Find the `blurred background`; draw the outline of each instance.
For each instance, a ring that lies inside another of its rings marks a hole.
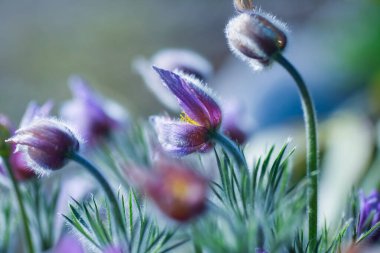
[[[162,48],[189,48],[208,58],[215,68],[215,76],[209,80],[210,85],[223,100],[239,100],[246,109],[245,114],[253,122],[249,128],[253,135],[247,151],[257,155],[258,151],[277,141],[282,143],[291,135],[295,140],[295,145],[300,147],[299,157],[303,157],[302,114],[296,90],[291,79],[285,71],[276,65],[260,73],[254,73],[244,64],[231,55],[224,36],[224,26],[235,13],[231,0],[178,1],[168,0],[91,1],[1,0],[0,5],[0,111],[9,115],[17,123],[30,100],[45,101],[51,97],[58,105],[70,97],[66,79],[72,74],[82,74],[100,92],[126,106],[134,117],[144,117],[166,110],[146,88],[142,79],[132,68],[132,60],[142,56],[148,58]],[[301,72],[309,86],[315,100],[320,121],[321,155],[321,166],[326,172],[322,176],[331,180],[324,180],[321,197],[326,203],[321,207],[327,209],[355,183],[362,182],[362,187],[377,186],[380,170],[377,160],[377,124],[380,114],[380,2],[375,0],[312,0],[308,1],[296,0],[257,0],[256,4],[286,22],[290,30],[289,45],[285,54]],[[375,176],[371,183],[362,178],[368,173]],[[343,186],[336,185],[338,177]],[[334,196],[333,189],[341,189]]]

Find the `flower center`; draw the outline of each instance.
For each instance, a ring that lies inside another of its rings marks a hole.
[[[180,116],[180,120],[184,122],[186,122],[193,125],[197,126],[201,126],[198,122],[189,117],[185,112],[182,112]]]

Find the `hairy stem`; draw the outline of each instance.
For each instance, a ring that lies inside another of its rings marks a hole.
[[[301,99],[304,116],[306,134],[307,150],[307,174],[309,183],[308,192],[308,209],[309,231],[309,238],[310,242],[309,249],[314,252],[316,246],[317,240],[318,212],[318,157],[317,130],[316,115],[312,99],[306,86],[300,74],[290,62],[280,54],[276,55],[275,60],[286,69],[296,82]]]
[[[125,222],[124,222],[122,213],[118,204],[118,201],[112,189],[105,178],[97,168],[87,160],[83,157],[76,153],[71,153],[68,157],[72,160],[76,162],[85,168],[89,173],[93,175],[100,184],[105,192],[111,203],[113,213],[116,218],[116,222],[117,222],[116,226],[121,229],[123,236],[126,236],[127,234],[125,227]]]
[[[240,167],[242,167],[247,170],[248,168],[244,155],[235,142],[228,138],[228,137],[221,133],[217,131],[213,133],[212,132],[211,137],[225,149],[234,156],[234,158]]]

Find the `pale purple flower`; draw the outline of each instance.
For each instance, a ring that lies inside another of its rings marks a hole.
[[[357,228],[357,232],[359,235],[366,232],[372,228],[376,223],[380,222],[380,196],[379,192],[375,190],[367,196],[365,196],[364,192],[359,192],[360,209],[359,220]],[[379,230],[375,230],[370,237],[372,241],[380,238],[380,234]]]
[[[78,76],[73,76],[69,78],[69,85],[73,95],[73,99],[67,102],[62,106],[60,114],[63,120],[69,123],[76,128],[79,133],[89,144],[93,144],[102,138],[106,137],[114,130],[119,128],[127,120],[126,112],[119,106],[115,103],[104,99],[100,96],[87,84],[85,80]]]
[[[147,87],[157,98],[162,104],[173,111],[179,111],[179,107],[176,100],[169,91],[162,86],[160,79],[152,69],[151,66],[159,66],[164,69],[172,71],[179,71],[193,76],[201,80],[205,81],[212,75],[213,69],[211,64],[202,56],[188,49],[164,49],[159,51],[149,60],[142,58],[138,58],[134,63],[134,67],[144,80]]]
[[[51,170],[56,170],[62,168],[66,163],[70,154],[79,150],[79,143],[78,138],[67,125],[57,120],[49,118],[37,118],[28,125],[17,130],[14,136],[7,140],[7,142],[16,145],[16,150],[25,153],[28,165],[37,173],[44,174]]]
[[[50,251],[50,253],[85,253],[84,249],[78,239],[71,235],[64,235],[59,241],[55,247],[55,248]]]
[[[158,139],[165,151],[169,152],[175,155],[186,155],[195,152],[207,152],[213,145],[211,134],[218,130],[221,124],[222,118],[222,113],[220,108],[206,87],[198,80],[184,74],[177,74],[173,72],[153,67],[160,76],[164,84],[175,96],[183,112],[180,120],[175,120],[165,116],[155,116],[150,118],[158,136]]]
[[[223,103],[223,121],[221,127],[223,133],[236,142],[240,145],[245,143],[250,134],[253,124],[252,118],[248,116],[245,109],[242,104],[235,100]]]
[[[231,19],[227,25],[225,31],[226,37],[230,48],[233,53],[244,61],[245,61],[255,70],[260,70],[271,63],[273,56],[281,51],[286,47],[287,41],[286,33],[287,29],[285,25],[276,19],[272,15],[256,10],[246,11],[237,15],[237,16]]]
[[[177,221],[184,222],[196,217],[204,211],[206,206],[208,184],[208,180],[193,169],[178,161],[174,161],[166,158],[162,158],[155,163],[152,170],[137,168],[127,168],[126,172],[131,184],[135,185],[143,191],[156,205],[165,215]]]

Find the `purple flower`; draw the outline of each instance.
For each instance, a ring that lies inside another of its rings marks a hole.
[[[244,61],[245,61],[255,70],[260,70],[266,66],[270,65],[273,56],[281,51],[286,47],[287,41],[286,33],[287,29],[285,25],[277,20],[272,16],[266,13],[259,11],[253,10],[251,11],[246,11],[231,19],[227,25],[225,31],[226,37],[230,48],[233,53]]]
[[[174,120],[164,116],[155,116],[151,118],[154,127],[158,135],[158,138],[162,146],[166,151],[179,156],[189,154],[195,152],[203,152],[207,151],[213,146],[213,142],[210,136],[213,132],[217,131],[221,124],[222,118],[221,109],[204,85],[198,80],[183,74],[178,74],[165,70],[154,67],[157,72],[166,86],[175,96],[183,112],[181,116],[181,120]]]
[[[371,194],[366,197],[364,193],[362,192],[359,193],[360,207],[359,221],[357,228],[357,232],[359,235],[366,232],[370,229],[377,223],[380,221],[380,194],[375,189]],[[377,230],[370,236],[371,240],[379,240],[380,236],[379,230]]]
[[[51,252],[52,253],[85,253],[85,252],[81,244],[78,239],[73,236],[69,235],[64,235],[59,241],[55,247]]]
[[[27,156],[24,152],[16,150],[16,144],[10,145],[8,143],[2,142],[7,145],[11,152],[7,155],[3,155],[4,159],[8,159],[8,162],[12,169],[16,179],[19,181],[24,181],[36,177],[35,173],[28,162]],[[52,109],[53,104],[50,100],[41,106],[39,106],[33,101],[29,103],[20,123],[20,128],[24,127],[31,123],[34,120],[40,118],[47,117]],[[6,139],[10,137],[14,134],[14,130],[9,120],[7,120],[8,132],[9,133]],[[3,115],[0,119],[2,122],[1,118],[5,119]],[[4,125],[5,124],[0,123],[0,125]]]
[[[163,213],[169,217],[177,221],[184,222],[189,220],[197,216],[203,212],[206,206],[208,184],[208,180],[196,172],[196,171],[177,161],[170,160],[166,158],[162,158],[154,164],[153,170],[134,168],[127,168],[126,171],[129,181],[144,191],[146,195],[150,198]]]
[[[93,90],[90,87],[85,81],[85,80],[78,76],[73,76],[69,78],[69,84],[74,98],[63,105],[61,109],[61,117],[67,122],[77,129],[79,133],[90,145],[95,143],[100,139],[106,137],[114,130],[120,127],[127,117],[125,112],[121,107],[110,101],[106,101],[102,98]]]
[[[253,125],[252,119],[247,115],[241,103],[234,101],[229,101],[228,103],[224,103],[223,108],[223,120],[221,128],[224,134],[228,136],[232,140],[233,140],[239,144],[244,144],[249,136]]]
[[[22,151],[26,156],[27,162],[34,171],[41,174],[47,173],[50,170],[54,170],[62,168],[66,164],[68,155],[79,150],[79,143],[78,139],[71,129],[63,123],[54,119],[46,118],[37,118],[28,125],[17,130],[14,136],[7,140],[7,142],[16,145],[16,151]]]
[[[174,111],[178,111],[179,107],[176,100],[164,86],[162,86],[160,79],[152,69],[151,66],[159,66],[164,69],[172,71],[179,71],[188,74],[205,81],[212,75],[213,69],[210,63],[200,55],[192,51],[185,49],[164,49],[156,53],[149,61],[141,57],[134,62],[134,67],[144,80],[147,87],[157,98],[163,105]]]

